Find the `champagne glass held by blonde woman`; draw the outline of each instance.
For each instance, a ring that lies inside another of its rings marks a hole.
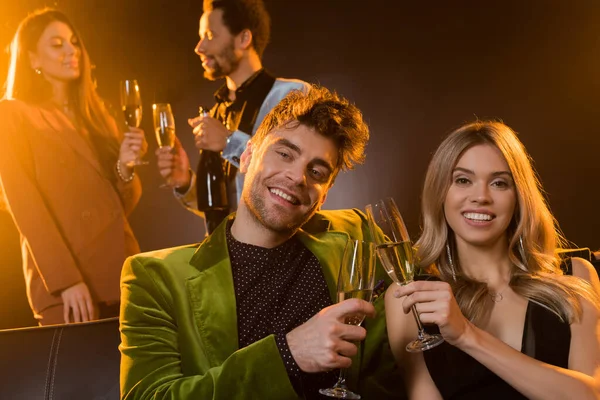
[[[5,203],[20,233],[24,272],[28,298],[35,317],[43,325],[70,322],[77,322],[118,315],[120,269],[126,257],[140,251],[127,218],[141,197],[141,184],[131,165],[133,160],[142,155],[146,147],[143,130],[133,128],[121,133],[96,92],[91,78],[90,61],[81,37],[65,14],[54,9],[44,9],[31,14],[20,23],[11,46],[11,57],[4,98],[0,103],[0,118],[2,122],[0,156],[0,175]]]
[[[598,337],[598,277],[590,262],[575,258],[568,260],[563,271],[556,250],[561,241],[555,221],[542,195],[542,189],[524,147],[510,127],[498,122],[476,122],[464,126],[451,133],[438,148],[427,171],[422,197],[423,231],[416,245],[421,264],[430,268],[440,281],[418,281],[386,292],[386,315],[391,346],[398,363],[403,367],[409,396],[413,399],[598,399],[598,367],[600,359],[600,345]],[[415,323],[408,311],[415,304],[423,323],[436,324],[446,343],[421,354],[411,354],[404,351],[405,344],[414,338]]]

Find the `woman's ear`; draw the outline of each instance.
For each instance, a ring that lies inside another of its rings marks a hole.
[[[31,51],[28,51],[29,61],[30,59],[30,65],[33,70],[35,70],[39,68],[39,63],[38,59],[37,54]]]
[[[240,167],[239,171],[242,173],[247,173],[252,157],[253,148],[252,143],[251,141],[248,141],[245,149],[240,158]]]

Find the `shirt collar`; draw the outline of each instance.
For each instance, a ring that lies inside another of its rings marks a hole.
[[[290,252],[296,246],[300,244],[300,243],[295,235],[279,245],[272,248],[267,248],[242,242],[235,239],[231,231],[234,219],[227,221],[226,230],[226,237],[228,248],[230,252],[230,256],[234,248],[243,249],[247,253],[272,254]]]
[[[236,89],[236,101],[241,97],[247,88],[251,87],[258,77],[265,73],[265,69],[262,68],[253,74]],[[225,102],[229,102],[229,90],[226,84],[223,84],[214,94],[215,100],[220,103]]]

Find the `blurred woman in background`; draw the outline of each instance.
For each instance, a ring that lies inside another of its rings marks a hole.
[[[127,219],[141,197],[141,185],[131,163],[145,151],[144,131],[134,128],[119,130],[96,91],[91,76],[90,61],[80,35],[64,13],[52,9],[44,9],[31,14],[20,23],[11,45],[11,57],[4,98],[0,103],[0,118],[3,126],[0,132],[0,177],[4,202],[20,233],[23,264],[28,298],[35,317],[41,325],[86,321],[118,315],[120,269],[126,257],[139,252],[139,247]]]

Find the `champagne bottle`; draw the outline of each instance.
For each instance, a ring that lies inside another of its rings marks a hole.
[[[210,234],[222,221],[230,212],[229,205],[225,164],[219,153],[207,150],[201,150],[200,155],[196,178],[198,209],[205,214],[205,219],[207,234]],[[199,114],[202,116],[208,116],[208,112],[203,107],[199,107]]]

